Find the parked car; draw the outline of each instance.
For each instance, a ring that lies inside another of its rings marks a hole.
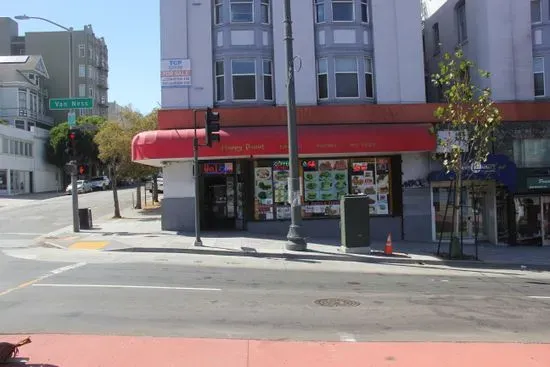
[[[163,177],[157,177],[157,189],[158,193],[163,193]],[[151,194],[153,191],[152,179],[146,183],[146,187],[149,191]]]
[[[87,193],[92,191],[92,186],[90,182],[86,180],[78,180],[77,183],[77,191],[79,194],[83,193]],[[72,194],[72,184],[69,184],[66,189],[66,193],[69,195]]]
[[[93,190],[105,190],[109,188],[110,188],[111,184],[110,179],[106,176],[96,176],[98,177],[93,177],[90,181]]]

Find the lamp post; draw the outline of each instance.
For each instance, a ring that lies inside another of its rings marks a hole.
[[[286,249],[296,251],[305,251],[307,248],[307,244],[301,233],[301,228],[302,219],[298,170],[299,168],[296,117],[295,83],[294,76],[294,62],[291,13],[291,0],[284,0],[286,57],[287,65],[287,112],[289,159],[289,167],[290,171],[289,184],[289,198],[291,206],[291,222],[287,236]]]
[[[68,69],[69,89],[68,88],[69,98],[73,98],[74,96],[73,90],[74,86],[74,66],[73,43],[73,27],[66,27],[48,19],[41,17],[37,17],[25,15],[19,15],[14,17],[17,20],[27,20],[34,19],[46,22],[56,26],[68,32],[69,38],[69,65]],[[72,161],[71,173],[71,177],[73,217],[73,232],[80,232],[80,227],[78,209],[77,171],[76,168],[77,166],[76,161]],[[68,121],[70,127],[75,121],[75,111],[71,108],[68,113]]]

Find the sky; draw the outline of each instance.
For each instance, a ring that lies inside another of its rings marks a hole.
[[[124,106],[131,104],[134,108],[145,114],[160,104],[160,48],[159,9],[158,0],[90,0],[86,1],[62,0],[0,0],[0,16],[12,17],[23,14],[46,18],[67,27],[72,27],[77,30],[83,29],[84,25],[91,24],[96,37],[104,37],[109,50],[109,100]],[[60,29],[41,20],[18,21],[20,35],[34,31],[54,31]]]
[[[446,0],[426,0],[426,4],[428,9],[428,12],[430,15],[434,13]]]

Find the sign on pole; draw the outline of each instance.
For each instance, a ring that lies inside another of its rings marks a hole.
[[[49,101],[49,110],[60,110],[81,109],[89,109],[93,108],[93,98],[50,98]]]
[[[70,111],[69,113],[68,111],[68,123],[69,127],[73,127],[76,126],[76,113],[74,111]]]

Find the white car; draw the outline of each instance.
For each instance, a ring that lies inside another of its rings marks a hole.
[[[163,177],[157,177],[157,189],[158,193],[163,193]],[[149,191],[151,194],[153,190],[152,187],[152,180],[150,180],[150,181],[146,183],[146,187]]]
[[[96,176],[98,177],[93,177],[90,181],[93,190],[105,190],[109,188],[111,184],[110,179],[106,176]]]
[[[79,194],[83,193],[87,193],[92,191],[92,186],[89,181],[83,180],[78,180],[77,183],[77,191]],[[69,184],[66,189],[66,193],[69,195],[72,194],[72,184]]]

